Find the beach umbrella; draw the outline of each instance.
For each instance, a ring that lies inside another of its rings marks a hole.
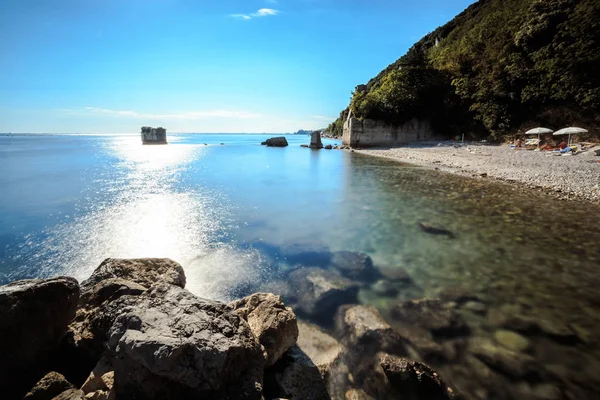
[[[589,132],[585,129],[576,127],[568,127],[555,132],[554,132],[553,136],[565,135],[569,135],[568,142],[569,146],[571,143],[571,135],[581,133],[585,133]]]
[[[553,133],[553,130],[547,128],[539,127],[538,127],[525,132],[526,135],[536,135],[538,136],[538,140],[540,140],[540,135],[543,134]]]

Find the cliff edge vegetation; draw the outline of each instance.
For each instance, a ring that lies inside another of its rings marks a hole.
[[[600,117],[597,111],[600,107],[600,67],[600,3],[596,0],[479,0],[448,23],[427,35],[409,49],[407,53],[364,85],[359,85],[353,93],[350,105],[328,129],[332,134],[341,135],[344,120],[350,110],[355,117],[381,120],[398,125],[414,118],[428,119],[440,133],[451,135],[465,132],[479,138],[500,138],[530,124],[559,128],[575,123],[592,127],[600,127]]]

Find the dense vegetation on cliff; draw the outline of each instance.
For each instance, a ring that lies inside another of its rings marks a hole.
[[[468,8],[448,23],[421,39],[405,55],[385,69],[368,83],[354,91],[349,109],[343,111],[339,120],[330,125],[329,131],[340,135],[344,118],[350,110],[355,117],[382,120],[399,125],[415,117],[431,120],[438,131],[449,134],[467,132],[480,137],[490,136],[495,137],[514,132],[524,125],[537,124],[558,128],[574,123],[592,126],[600,125],[600,24],[600,0],[481,0]]]

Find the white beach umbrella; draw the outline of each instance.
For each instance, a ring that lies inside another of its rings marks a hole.
[[[570,146],[571,143],[571,135],[574,134],[582,133],[586,133],[589,131],[587,130],[582,128],[574,127],[568,127],[555,132],[554,132],[553,136],[565,135],[569,135],[568,142]]]
[[[553,133],[554,131],[550,129],[541,127],[536,127],[538,128],[531,129],[524,133],[527,135],[536,135],[538,136],[538,140],[540,139],[540,135],[543,134]]]

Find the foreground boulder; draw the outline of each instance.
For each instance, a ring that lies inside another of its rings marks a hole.
[[[268,366],[273,364],[290,348],[295,345],[298,338],[298,326],[295,315],[291,308],[285,307],[281,297],[267,293],[257,293],[229,304],[235,309],[235,313],[247,321],[253,333],[264,348],[267,354],[266,365]]]
[[[71,380],[78,383],[84,380],[89,372],[99,360],[104,350],[104,344],[107,338],[107,333],[116,316],[113,309],[109,305],[116,300],[125,295],[139,295],[145,291],[152,285],[158,283],[167,283],[183,288],[186,280],[184,272],[181,265],[169,259],[148,258],[140,259],[114,259],[110,258],[103,261],[86,281],[82,282],[82,291],[76,315],[69,327],[69,333],[65,345],[65,352],[69,354],[70,364],[65,366]]]
[[[289,275],[291,284],[297,294],[298,304],[298,309],[308,315],[319,318],[320,317],[325,318],[331,316],[337,309],[340,305],[356,303],[359,289],[359,285],[339,275],[329,271],[318,268],[303,268],[293,272]]]
[[[110,278],[118,278],[136,283],[147,288],[157,283],[167,283],[184,288],[186,281],[184,270],[180,264],[170,259],[162,258],[121,259],[108,258],[101,263],[87,280],[82,283],[82,291],[86,291],[96,284]]]
[[[76,388],[69,382],[68,382],[64,376],[56,372],[51,372],[47,374],[25,395],[24,400],[50,400],[67,390]]]
[[[273,138],[268,139],[264,142],[266,146],[273,147],[284,147],[288,146],[287,138],[283,137],[275,137]]]
[[[154,399],[210,398],[223,399],[261,399],[263,367],[265,362],[263,353],[247,322],[232,311],[231,306],[199,298],[187,291],[173,285],[161,284],[153,287],[139,296],[124,296],[110,304],[119,313],[110,331],[108,345],[114,368],[114,389],[117,398]]]
[[[72,278],[61,277],[47,280],[29,280],[19,281],[0,287],[0,314],[1,318],[0,329],[0,392],[3,398],[21,398],[47,371],[50,361],[67,331],[67,327],[74,315],[79,297],[79,286],[76,280]]]

